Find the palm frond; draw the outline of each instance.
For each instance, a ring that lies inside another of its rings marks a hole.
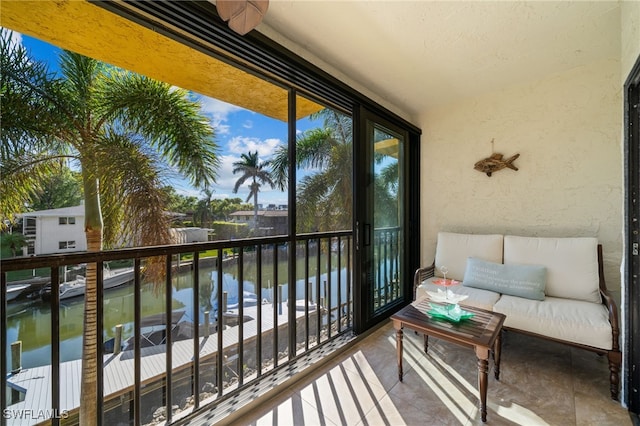
[[[9,31],[2,29],[0,33],[0,95],[2,99],[0,106],[0,155],[5,158],[25,150],[39,150],[50,146],[59,137],[65,128],[63,97],[62,83],[54,74],[50,72],[45,64],[30,57],[28,52],[22,45],[11,43]]]
[[[104,136],[95,153],[101,189],[101,197],[105,244],[110,245],[129,243],[135,246],[166,244],[171,241],[169,231],[169,218],[166,211],[168,200],[162,184],[161,168],[158,167],[158,160],[140,149],[140,142],[132,135],[126,135],[109,132]]]
[[[321,168],[326,166],[331,160],[330,154],[333,146],[338,143],[333,137],[333,130],[329,128],[320,129],[316,128],[307,131],[299,135],[296,144],[296,155],[297,167],[306,168]]]
[[[187,91],[172,88],[169,84],[124,71],[112,70],[109,74],[104,74],[98,89],[103,117],[120,122],[124,127],[142,135],[170,164],[176,168],[197,187],[203,187],[215,183],[219,166],[218,147],[214,140],[214,132],[207,118],[200,113],[200,106],[189,98]]]
[[[64,84],[68,95],[67,99],[73,100],[76,104],[76,112],[83,118],[81,114],[90,112],[94,107],[92,104],[95,97],[96,84],[104,68],[104,64],[92,58],[80,54],[65,50],[60,56],[60,68],[64,78]]]
[[[42,154],[23,153],[22,154],[11,158],[3,159],[2,166],[2,172],[0,175],[0,216],[4,218],[12,218],[15,213],[24,211],[26,207],[41,189],[41,185],[47,178],[47,177],[60,172],[64,164],[64,158]]]
[[[269,162],[271,169],[271,178],[277,188],[282,191],[286,191],[288,185],[289,151],[286,145],[279,145],[276,149],[274,154]]]

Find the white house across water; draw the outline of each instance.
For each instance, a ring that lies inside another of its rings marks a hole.
[[[84,226],[85,210],[84,205],[24,213],[18,216],[23,218],[23,226],[22,231],[27,240],[26,255],[33,255],[86,251],[87,247]]]

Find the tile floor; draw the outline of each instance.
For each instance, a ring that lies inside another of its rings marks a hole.
[[[397,376],[395,336],[393,327],[388,323],[292,385],[280,387],[275,397],[244,414],[232,425],[467,425],[482,424],[477,406],[477,364],[472,350],[431,338],[428,356],[422,352],[422,337],[406,330],[404,346],[404,381],[400,382]],[[496,381],[491,370],[489,376],[487,425],[633,425],[629,412],[609,397],[608,368],[606,357],[558,344],[509,332],[503,342],[500,381]]]

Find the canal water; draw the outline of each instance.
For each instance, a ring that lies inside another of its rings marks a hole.
[[[51,364],[51,308],[49,302],[35,301],[12,301],[7,308],[7,369],[11,367],[10,348],[11,342],[22,341],[22,369]],[[193,321],[194,315],[198,315],[200,323],[204,322],[204,311],[210,311],[213,323],[217,304],[218,274],[216,268],[200,266],[199,275],[199,303],[194,312],[193,299],[193,273],[189,271],[176,274],[172,281],[172,295],[173,311],[184,311],[183,321]],[[123,324],[123,341],[133,336],[134,306],[134,289],[132,283],[104,291],[103,312],[104,342],[114,336],[115,325]],[[62,362],[81,358],[84,301],[82,297],[61,301],[59,310],[60,358]],[[325,298],[324,282],[331,282],[330,297],[332,307],[338,307],[338,273],[341,281],[341,303],[347,302],[348,269],[343,266],[339,272],[336,267],[338,259],[333,255],[330,279],[323,255],[320,274],[320,297]],[[142,283],[141,292],[141,318],[165,311],[165,286]],[[222,288],[228,295],[228,306],[237,303],[240,287],[236,273],[223,272]],[[263,280],[260,298],[271,304],[273,300],[273,266],[263,265]],[[255,276],[255,264],[249,263],[244,265],[243,291],[258,295]],[[287,261],[278,263],[278,285],[282,287],[282,303],[286,310],[288,287],[286,281]],[[306,288],[304,276],[304,263],[298,260],[298,279],[296,283],[296,299],[304,299]],[[310,257],[309,281],[312,287],[311,297],[315,302],[317,275],[315,257]],[[347,265],[343,257],[341,265]]]

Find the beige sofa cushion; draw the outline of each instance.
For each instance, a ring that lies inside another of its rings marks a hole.
[[[456,294],[468,295],[469,297],[463,301],[460,302],[460,305],[472,306],[490,311],[493,311],[493,307],[500,297],[500,294],[492,291],[469,287],[465,287],[461,285],[449,287],[446,288]],[[426,290],[436,293],[440,290],[444,290],[444,287],[433,284],[433,281],[440,278],[434,277],[426,280],[416,289],[416,300],[421,298],[427,296]]]
[[[548,297],[543,301],[532,300],[503,294],[494,306],[493,311],[507,315],[503,326],[563,340],[607,350],[612,350],[612,334],[608,311],[605,305],[576,300]]]
[[[444,264],[448,269],[447,278],[463,281],[466,268],[467,258],[472,257],[498,263],[502,263],[503,248],[503,236],[496,234],[480,235],[482,234],[463,234],[444,232],[439,232],[438,236],[435,259],[435,274],[439,277],[443,277],[440,269]]]
[[[598,262],[597,251],[597,239],[588,237],[578,238],[551,238],[504,236],[504,264],[515,264],[544,265],[547,269],[547,281],[545,291],[546,296],[572,299],[595,303],[600,303]]]

